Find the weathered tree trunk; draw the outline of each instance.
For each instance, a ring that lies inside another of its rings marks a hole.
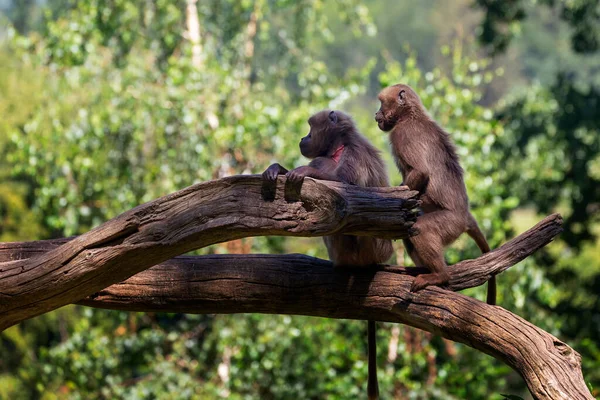
[[[423,269],[383,266],[359,269],[333,268],[330,262],[301,255],[219,255],[195,257],[177,257],[138,274],[121,283],[113,285],[79,302],[88,306],[123,310],[201,313],[248,313],[297,314],[334,318],[367,319],[402,323],[420,328],[473,347],[502,360],[521,374],[535,399],[593,399],[586,386],[581,371],[579,355],[563,342],[508,311],[447,290],[433,287],[415,294],[409,292],[413,277]],[[449,267],[451,278],[449,289],[456,290],[481,285],[492,275],[500,273],[550,242],[561,230],[561,216],[551,215],[531,229],[497,249],[474,260],[467,260]],[[0,261],[32,257],[60,247],[68,238],[63,240],[0,244]]]
[[[508,311],[445,289],[431,287],[417,293],[409,292],[413,277],[423,269],[382,266],[361,269],[333,268],[329,262],[300,255],[237,255],[170,258],[190,250],[219,242],[248,236],[265,235],[318,236],[337,233],[397,238],[410,236],[416,216],[416,193],[398,188],[366,188],[306,179],[300,192],[280,178],[275,187],[266,187],[258,176],[238,176],[199,184],[135,208],[79,237],[54,241],[0,244],[0,329],[69,303],[124,310],[189,312],[194,313],[237,313],[252,312],[312,315],[333,318],[368,319],[404,323],[465,343],[505,362],[521,374],[535,399],[593,399],[583,380],[579,355],[566,344]],[[549,242],[560,232],[562,219],[554,214],[527,232],[488,254],[448,267],[451,277],[449,289],[458,290],[479,285],[526,257]]]
[[[342,233],[398,238],[407,237],[416,218],[416,193],[400,188],[365,188],[307,178],[298,194],[297,188],[286,184],[282,176],[273,187],[264,186],[260,176],[235,176],[196,185],[137,207],[68,242],[53,250],[30,259],[0,263],[0,330],[26,319],[79,300],[150,267],[180,254],[216,243],[244,237],[264,235],[314,236]]]

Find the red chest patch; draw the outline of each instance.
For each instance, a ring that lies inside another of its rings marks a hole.
[[[341,158],[345,146],[341,145],[343,146],[338,147],[332,155],[331,158],[335,161],[333,162],[339,163],[340,158]]]

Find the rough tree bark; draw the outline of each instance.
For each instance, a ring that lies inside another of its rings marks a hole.
[[[146,311],[175,311],[197,313],[233,313],[250,312],[300,314],[335,318],[372,319],[408,324],[472,346],[505,362],[521,374],[536,399],[592,399],[582,376],[579,355],[563,342],[508,311],[445,289],[433,287],[415,294],[409,291],[413,276],[424,270],[384,266],[361,269],[334,269],[329,262],[300,255],[276,256],[263,255],[184,257],[169,258],[192,249],[235,238],[259,235],[321,236],[335,232],[404,238],[410,234],[415,218],[415,193],[397,188],[368,189],[307,179],[299,194],[279,179],[276,187],[263,187],[259,176],[241,177],[237,176],[197,185],[138,207],[79,237],[54,241],[0,244],[0,330],[19,321],[72,302],[96,307]],[[522,235],[488,254],[449,267],[451,278],[449,289],[457,290],[478,285],[526,257],[549,242],[560,232],[562,219],[554,214]]]
[[[521,374],[535,399],[593,399],[586,386],[581,372],[580,357],[573,349],[556,338],[508,311],[444,289],[433,287],[413,295],[409,290],[413,276],[425,271],[418,268],[380,266],[370,269],[334,269],[330,262],[301,255],[221,255],[194,257],[177,257],[138,274],[121,283],[113,285],[79,302],[88,306],[121,310],[202,313],[244,313],[249,312],[308,315],[333,318],[374,319],[411,325],[466,344],[502,360]],[[449,267],[451,278],[449,289],[459,290],[480,285],[528,256],[551,241],[561,230],[562,220],[559,215],[551,215],[529,230],[497,249],[474,260],[467,260]],[[59,247],[69,239],[62,240],[0,244],[0,261],[34,257]]]
[[[400,188],[365,188],[307,178],[298,194],[295,187],[286,184],[282,176],[274,186],[264,186],[260,176],[235,176],[198,184],[137,207],[68,242],[57,248],[30,259],[0,263],[0,331],[25,319],[77,301],[110,285],[121,281],[143,270],[180,254],[216,243],[244,237],[263,235],[320,236],[336,233],[344,233],[396,238],[407,237],[416,218],[416,192]]]

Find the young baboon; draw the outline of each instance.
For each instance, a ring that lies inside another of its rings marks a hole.
[[[404,180],[404,185],[421,193],[423,215],[418,218],[415,224],[419,234],[404,241],[408,254],[417,266],[427,267],[432,273],[417,276],[413,283],[411,290],[418,291],[430,285],[442,286],[448,283],[449,278],[444,257],[444,248],[456,240],[462,233],[467,232],[474,240],[483,253],[490,251],[487,241],[469,210],[469,204],[461,166],[454,146],[448,134],[429,116],[417,94],[408,85],[398,84],[383,89],[378,97],[382,105],[374,117],[381,131],[390,132],[390,139],[393,155]],[[488,281],[487,303],[496,304],[496,287],[495,276]]]
[[[381,158],[378,150],[362,135],[358,131],[350,117],[342,112],[325,110],[311,116],[308,121],[310,128],[308,135],[302,138],[299,145],[302,155],[313,160],[307,165],[289,171],[277,163],[271,165],[263,174],[264,179],[274,182],[279,174],[286,174],[288,181],[296,185],[306,177],[343,182],[366,187],[380,187],[389,185],[385,164]],[[323,238],[331,261],[336,266],[366,266],[386,262],[393,254],[392,240],[344,235],[331,235]],[[376,372],[376,360],[375,321],[368,321],[369,376],[367,392],[369,399],[378,399],[378,388]]]

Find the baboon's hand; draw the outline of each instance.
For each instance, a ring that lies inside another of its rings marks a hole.
[[[305,166],[301,166],[290,171],[286,174],[286,177],[289,182],[293,184],[297,184],[301,183],[308,174],[309,170],[310,167]]]
[[[279,176],[279,171],[281,170],[281,166],[277,163],[274,163],[265,170],[262,174],[263,179],[270,182],[275,182],[277,179],[278,174]]]

